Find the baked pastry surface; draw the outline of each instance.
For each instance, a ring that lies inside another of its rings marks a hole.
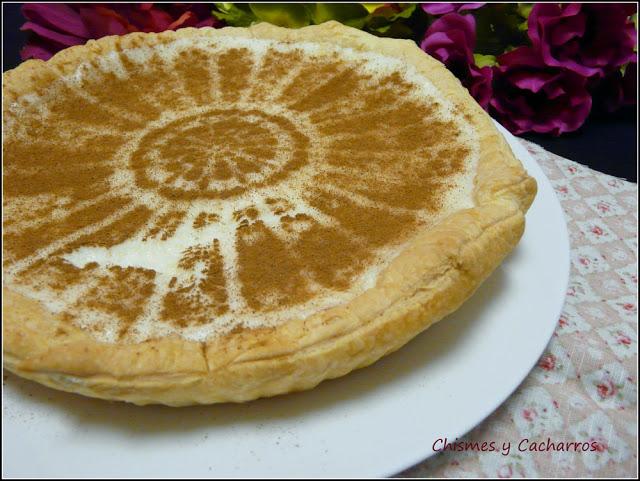
[[[410,41],[378,38],[334,22],[293,30],[260,24],[247,28],[193,29],[105,38],[65,50],[46,62],[29,60],[3,76],[4,167],[3,266],[4,365],[14,373],[55,388],[101,398],[147,404],[183,405],[247,400],[309,388],[375,362],[460,306],[516,245],[524,230],[524,216],[537,189],[490,120],[451,73]]]

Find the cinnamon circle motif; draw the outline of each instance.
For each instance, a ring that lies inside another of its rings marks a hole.
[[[154,189],[171,199],[181,198],[190,199],[197,198],[210,199],[230,197],[277,181],[286,177],[288,171],[294,170],[307,162],[309,141],[305,135],[299,132],[294,124],[285,118],[253,109],[214,109],[177,118],[146,134],[140,141],[136,151],[131,155],[130,168],[136,173],[136,183],[142,188]]]

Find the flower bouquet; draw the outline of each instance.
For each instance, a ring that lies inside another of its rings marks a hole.
[[[120,35],[135,31],[152,32],[189,27],[247,26],[262,21],[293,28],[335,20],[380,36],[413,39],[426,52],[444,63],[463,84],[480,105],[514,134],[533,132],[556,135],[577,130],[593,111],[611,112],[625,105],[635,105],[637,100],[637,4],[633,3],[421,3],[302,3],[276,4],[268,3],[156,4],[150,3],[128,4],[31,4],[23,5],[23,13],[27,21],[21,28],[32,33],[21,53],[23,58],[47,59],[59,50],[107,35]]]

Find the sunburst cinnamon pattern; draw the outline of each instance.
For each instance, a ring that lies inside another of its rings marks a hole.
[[[235,329],[272,325],[344,302],[374,284],[376,275],[412,236],[458,208],[471,206],[471,181],[475,158],[473,130],[424,78],[399,61],[379,55],[310,43],[289,44],[265,40],[232,38],[218,39],[205,36],[110,52],[80,65],[74,74],[54,80],[40,90],[17,100],[4,111],[4,266],[6,282],[24,295],[42,301],[54,312],[105,341],[139,341],[173,333],[198,341]]]

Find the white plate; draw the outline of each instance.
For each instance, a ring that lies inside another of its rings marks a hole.
[[[515,153],[538,182],[539,193],[527,217],[527,228],[520,245],[462,308],[424,333],[397,352],[369,367],[339,379],[323,383],[312,391],[256,401],[242,405],[218,405],[189,408],[144,407],[100,401],[51,390],[9,375],[4,384],[2,469],[5,476],[98,477],[173,477],[386,476],[395,474],[433,454],[432,445],[437,438],[455,439],[473,428],[498,407],[524,379],[542,353],[554,329],[561,310],[568,281],[569,263],[568,237],[561,207],[548,180],[529,154],[512,136],[502,129]]]

